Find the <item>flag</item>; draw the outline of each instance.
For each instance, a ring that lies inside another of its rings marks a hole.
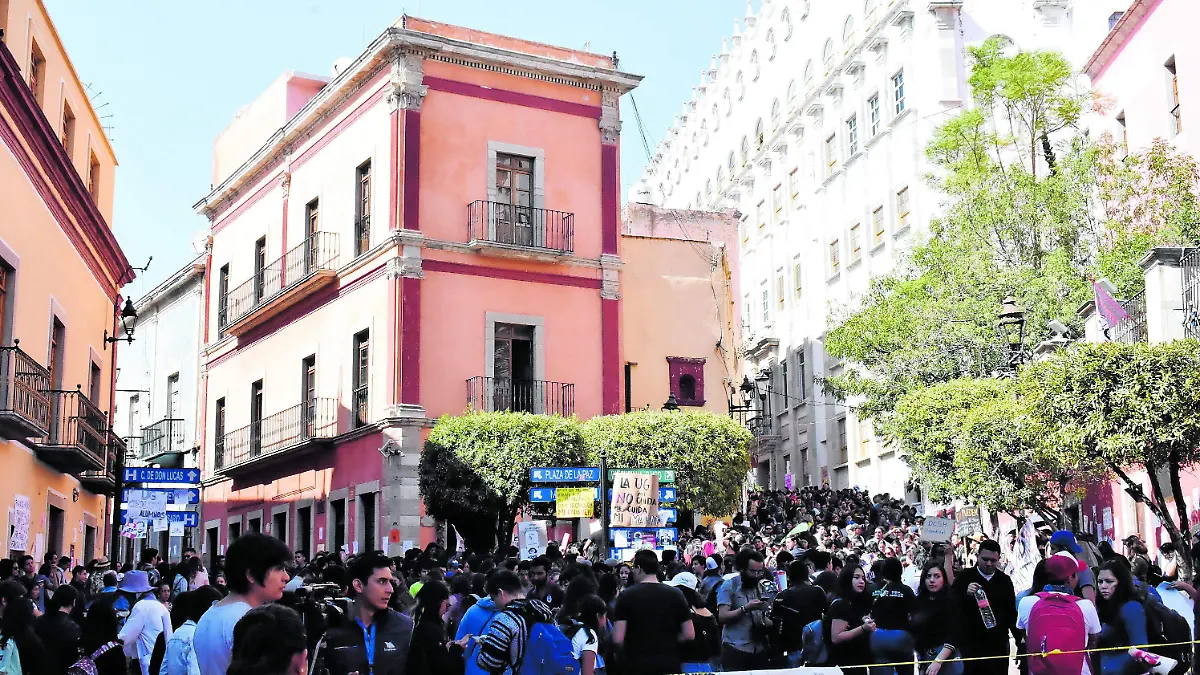
[[[464,552],[465,548],[465,543],[462,537],[458,532],[456,528],[451,524],[451,528],[453,531],[455,536],[456,542],[456,553],[460,554]]]
[[[1096,307],[1101,321],[1101,327],[1107,336],[1108,330],[1130,317],[1120,304],[1099,282],[1093,281]]]

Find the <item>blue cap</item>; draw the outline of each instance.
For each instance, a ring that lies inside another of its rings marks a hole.
[[[1050,539],[1050,544],[1057,548],[1064,549],[1072,553],[1081,553],[1083,549],[1078,543],[1073,533],[1065,530],[1060,530],[1053,533]]]

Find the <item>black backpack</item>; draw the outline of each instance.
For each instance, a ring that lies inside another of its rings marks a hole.
[[[1148,593],[1141,600],[1146,615],[1148,640],[1151,645],[1170,644],[1171,646],[1151,647],[1147,651],[1177,660],[1179,664],[1171,671],[1171,675],[1180,675],[1190,670],[1192,662],[1192,632],[1186,619],[1152,595]]]

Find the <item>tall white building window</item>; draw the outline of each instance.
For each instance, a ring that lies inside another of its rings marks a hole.
[[[772,200],[773,220],[774,224],[778,224],[783,220],[784,201],[783,188],[782,184],[777,184],[772,191]]]
[[[769,323],[770,319],[770,308],[769,289],[764,286],[761,292],[762,310],[762,319],[764,323]]]
[[[861,224],[856,222],[849,230],[850,264],[852,265],[860,260],[862,251]]]
[[[746,136],[743,136],[741,140],[740,147],[741,156],[740,157],[740,163],[743,167],[747,164],[749,157],[749,142]]]
[[[798,260],[793,263],[793,291],[795,299],[800,299],[802,292],[802,275],[801,264]]]
[[[830,276],[831,277],[837,276],[840,272],[840,243],[838,239],[833,239],[829,245],[829,254]]]
[[[787,91],[788,109],[793,110],[799,105],[797,86],[795,80],[792,80],[789,84]]]
[[[847,54],[853,45],[855,40],[854,24],[852,16],[847,16],[844,24],[842,40],[843,42],[843,50]]]
[[[868,98],[867,104],[867,108],[869,119],[869,137],[872,138],[878,134],[880,130],[881,118],[879,95],[877,93]]]
[[[831,38],[826,41],[823,51],[823,62],[825,71],[825,75],[828,75],[832,69],[834,64],[834,43]]]
[[[782,105],[779,99],[775,99],[772,105],[771,114],[772,129],[774,130],[778,129],[782,121]]]
[[[909,224],[910,207],[909,196],[909,189],[905,187],[899,190],[896,194],[897,228],[898,232],[904,230]]]
[[[758,118],[756,122],[754,131],[755,143],[755,150],[761,150],[765,143],[765,127],[762,118]]]
[[[798,169],[794,167],[788,175],[788,188],[790,199],[791,208],[795,209],[799,207],[799,182]]]
[[[848,156],[853,156],[859,151],[859,143],[857,121],[857,115],[853,115],[846,121],[847,143],[847,148]]]
[[[814,87],[814,68],[812,60],[809,60],[806,65],[804,71],[804,84],[806,93],[810,93]]]
[[[894,114],[898,115],[904,112],[906,108],[904,84],[904,73],[903,69],[891,77],[894,106]]]
[[[872,227],[873,245],[877,246],[883,243],[885,235],[885,227],[884,210],[881,205],[872,211]]]

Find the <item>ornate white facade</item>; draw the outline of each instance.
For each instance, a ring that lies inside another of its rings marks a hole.
[[[757,428],[756,477],[759,484],[782,488],[789,472],[797,485],[828,483],[834,487],[861,486],[876,492],[905,493],[908,471],[902,460],[847,408],[824,396],[814,379],[837,373],[840,365],[828,358],[821,346],[831,318],[854,306],[874,277],[891,271],[900,253],[917,241],[940,207],[940,195],[923,180],[930,169],[923,150],[937,126],[969,102],[967,48],[999,34],[1021,49],[1056,48],[1081,67],[1107,33],[1110,16],[1127,8],[1127,0],[763,0],[757,14],[750,9],[711,61],[635,189],[637,200],[675,208],[737,208],[741,213],[741,280],[745,352],[751,379],[764,368],[771,372],[770,425]]]

